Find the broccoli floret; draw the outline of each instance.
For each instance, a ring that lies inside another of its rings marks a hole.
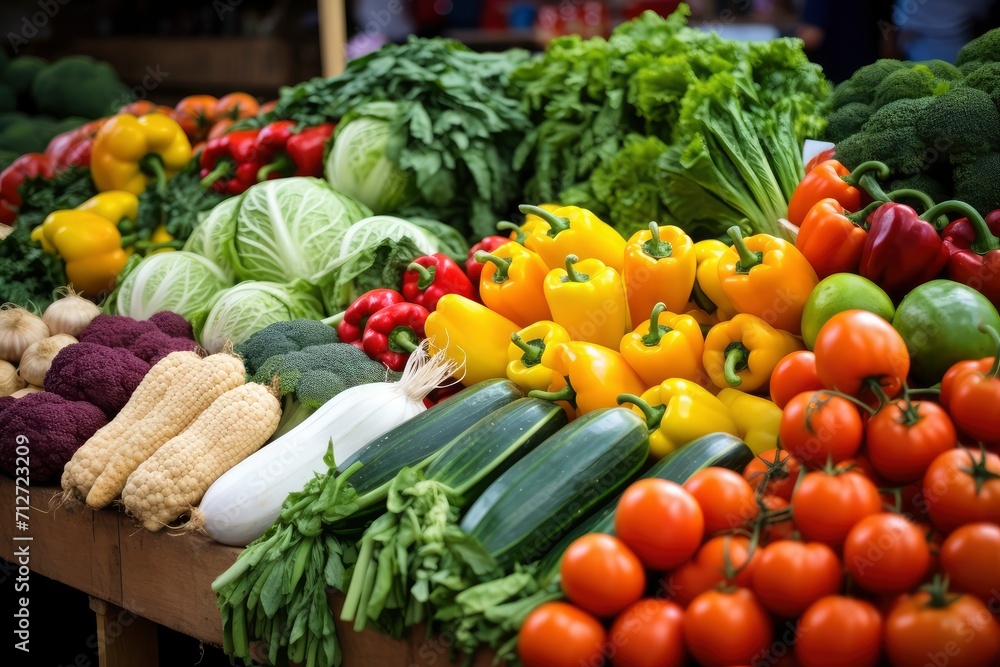
[[[962,72],[968,74],[983,63],[994,62],[1000,62],[1000,28],[996,28],[969,42],[960,49],[956,57],[955,64]]]
[[[824,137],[827,141],[836,143],[857,132],[871,116],[871,106],[861,103],[849,103],[830,114]]]
[[[905,127],[914,127],[916,117],[930,105],[932,98],[927,97],[923,98],[905,99],[893,101],[874,111],[868,121],[863,125],[862,130],[866,132],[877,132]]]
[[[951,199],[950,189],[929,173],[920,173],[909,177],[893,179],[884,189],[888,192],[901,189],[913,189],[926,193],[934,202],[939,202]]]
[[[171,311],[160,311],[149,317],[148,321],[152,323],[161,331],[171,337],[184,339],[195,340],[192,324],[185,319],[180,315]]]
[[[339,342],[335,329],[317,320],[305,319],[298,319],[289,321],[276,322],[253,334],[246,340],[236,345],[235,350],[243,359],[248,375],[254,375],[264,362],[276,355],[281,355],[301,350],[307,347]]]
[[[108,63],[97,61],[87,56],[71,56],[62,59],[39,72],[32,83],[32,95],[39,110],[57,117],[78,116],[93,119],[113,112],[127,96],[128,90]]]
[[[948,62],[937,59],[920,62],[920,64],[928,68],[933,73],[935,77],[941,80],[955,82],[960,81],[963,77],[962,72],[955,66]]]
[[[965,85],[984,92],[988,94],[996,107],[1000,112],[1000,63],[985,63],[971,72],[965,80]]]
[[[3,74],[4,81],[13,88],[16,94],[21,95],[29,93],[33,83],[38,74],[47,67],[47,62],[43,59],[31,55],[19,57],[10,62]]]
[[[874,101],[875,90],[891,73],[908,68],[906,63],[891,59],[881,59],[873,63],[860,68],[846,81],[837,86],[833,94],[833,103],[835,109],[850,103],[855,102],[870,104]]]
[[[967,162],[985,153],[1000,149],[1000,114],[987,93],[970,87],[958,87],[944,95],[934,98],[916,118],[915,125],[918,136],[930,147],[949,157],[954,164]]]
[[[150,365],[124,348],[111,348],[90,343],[78,343],[64,348],[57,354],[45,376],[45,390],[53,392],[69,400],[90,402],[100,408],[110,419],[117,415],[125,405],[150,369]]]
[[[86,342],[111,347],[129,348],[139,337],[152,332],[159,332],[156,326],[148,321],[139,321],[127,316],[113,316],[101,314],[92,320],[82,332],[78,338],[79,342]]]
[[[1000,153],[992,152],[980,156],[974,160],[956,167],[954,173],[954,198],[968,203],[984,216],[992,211],[1000,208]]]
[[[899,70],[891,73],[875,88],[873,107],[878,108],[896,100],[928,97],[946,91],[950,85],[947,81],[938,81],[930,69],[922,65],[916,65],[911,68]]]
[[[904,126],[872,132],[866,129],[843,140],[836,145],[836,158],[847,167],[853,169],[864,162],[872,160],[881,160],[896,174],[917,174],[927,167],[926,148],[912,127]]]

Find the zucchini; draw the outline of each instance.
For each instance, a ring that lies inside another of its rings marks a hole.
[[[630,410],[619,408],[609,408],[589,413],[575,420],[516,463],[487,488],[464,516],[460,525],[464,532],[477,540],[492,557],[498,567],[505,569],[518,562],[531,562],[546,552],[549,546],[561,538],[594,510],[602,506],[639,473],[648,453],[648,430],[643,419]]]
[[[754,459],[754,454],[742,440],[730,434],[721,432],[704,436],[673,452],[653,465],[642,477],[663,479],[682,484],[696,472],[709,467],[723,467],[739,472]],[[621,494],[614,499],[568,534],[539,562],[537,577],[544,588],[558,573],[562,555],[572,542],[585,534],[596,533],[614,534],[614,514]]]

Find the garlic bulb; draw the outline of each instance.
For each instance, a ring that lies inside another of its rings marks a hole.
[[[41,318],[14,304],[6,304],[0,307],[0,359],[17,364],[28,346],[49,336],[49,331],[47,326]]]
[[[22,356],[18,371],[19,376],[29,384],[44,388],[44,378],[54,358],[62,348],[77,343],[75,338],[66,334],[57,334],[34,343],[27,348]]]
[[[10,395],[15,398],[20,398],[29,394],[41,392],[44,390],[38,386],[29,385],[19,390]]]
[[[0,360],[0,396],[7,396],[22,388],[24,383],[17,374],[17,368],[8,362]]]
[[[101,313],[101,309],[91,301],[78,295],[71,287],[59,289],[62,296],[48,307],[43,314],[42,318],[49,330],[50,335],[63,334],[78,337],[83,330],[95,317]]]

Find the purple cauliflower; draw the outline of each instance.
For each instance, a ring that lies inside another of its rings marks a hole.
[[[101,408],[84,401],[71,401],[47,391],[27,395],[16,400],[0,413],[0,469],[13,477],[18,464],[18,447],[26,447],[31,484],[39,484],[49,482],[59,478],[65,465],[77,450],[99,429],[108,422]]]
[[[161,311],[152,315],[148,320],[156,326],[159,330],[168,335],[175,338],[183,338],[194,340],[193,325],[181,316],[171,311]]]
[[[63,348],[55,357],[45,377],[45,389],[72,401],[87,401],[97,406],[111,419],[121,411],[150,368],[149,364],[125,348],[110,348],[91,343],[79,343]]]
[[[2,396],[0,399],[0,414],[2,414],[4,410],[14,403],[17,399],[10,396]]]
[[[157,330],[142,335],[128,346],[129,350],[138,357],[152,366],[165,356],[176,351],[195,351],[198,347],[196,342],[190,339],[172,337],[161,331]]]
[[[91,321],[78,337],[78,341],[92,343],[113,348],[128,348],[139,338],[145,334],[153,332],[161,333],[154,323],[147,321],[139,321],[126,316],[112,316],[100,314]]]

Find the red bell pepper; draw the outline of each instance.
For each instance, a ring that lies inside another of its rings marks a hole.
[[[421,340],[425,337],[424,325],[429,313],[425,307],[412,303],[399,303],[382,309],[370,316],[366,325],[363,337],[363,350],[371,358],[382,363],[392,370],[397,371],[403,370],[411,353],[418,348]]]
[[[914,288],[939,276],[948,262],[948,253],[936,228],[928,220],[933,220],[941,212],[936,205],[920,216],[911,206],[889,202],[878,207],[870,218],[869,231],[862,252],[860,267],[860,275],[876,283],[894,299],[899,299]]]
[[[440,252],[433,255],[420,257],[412,262],[404,273],[401,292],[406,301],[420,305],[433,313],[440,298],[447,294],[457,294],[472,300],[476,300],[476,291],[465,272],[452,260]]]
[[[345,310],[343,318],[337,327],[337,332],[341,342],[350,343],[361,349],[363,334],[370,317],[381,310],[393,305],[405,302],[404,298],[399,292],[389,289],[375,289],[361,295]]]
[[[210,187],[217,192],[232,195],[241,194],[257,182],[257,172],[262,164],[256,144],[260,130],[244,130],[229,133],[209,140],[200,156],[202,187]]]
[[[465,270],[471,283],[478,291],[478,287],[483,269],[483,264],[475,260],[475,256],[478,251],[483,251],[491,254],[495,249],[505,244],[509,243],[511,239],[503,236],[489,236],[484,238],[470,249],[465,265]]]
[[[326,123],[295,132],[296,122],[284,120],[274,122],[261,129],[257,145],[264,164],[257,173],[257,181],[293,176],[308,176],[321,177],[323,173],[323,156],[325,145],[334,132],[334,124]]]
[[[26,179],[39,177],[52,178],[54,169],[51,161],[44,153],[28,153],[17,158],[5,169],[0,174],[0,223],[12,226],[16,218],[17,210],[22,203],[19,189]]]
[[[834,159],[836,150],[835,146],[822,151],[809,160],[805,167],[806,174],[814,168],[814,167],[827,160]]]
[[[949,250],[949,258],[946,271],[948,278],[974,288],[988,298],[1000,310],[1000,237],[1000,208],[987,215],[985,220],[973,209],[966,204],[957,201],[950,209],[965,213],[967,217],[955,221],[949,224],[942,233],[944,245]],[[944,201],[941,205],[953,203]]]
[[[989,325],[980,325],[980,331],[990,335],[997,347],[997,354],[993,357],[958,362],[947,371],[942,380],[940,398],[958,429],[976,441],[992,446],[1000,444],[1000,431],[997,427],[996,410],[1000,402],[1000,335]]]
[[[95,137],[105,119],[98,119],[87,123],[75,129],[58,135],[51,139],[45,151],[51,161],[56,172],[64,170],[71,166],[86,167],[90,165],[90,159],[91,151]]]

